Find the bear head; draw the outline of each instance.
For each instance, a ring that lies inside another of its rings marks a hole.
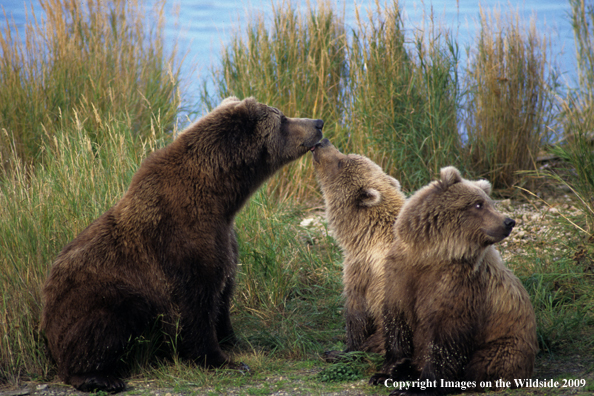
[[[391,243],[393,239],[393,225],[397,215],[405,200],[405,196],[401,191],[400,184],[396,179],[388,175],[376,164],[368,158],[360,155],[352,154],[346,155],[342,153],[327,139],[323,139],[313,150],[313,161],[317,178],[325,199],[327,218],[336,238],[345,249],[353,251],[368,248],[378,243]]]
[[[463,179],[460,173],[455,167],[450,166],[440,169],[440,180],[432,182],[415,193],[407,202],[399,215],[395,228],[398,239],[406,246],[420,252],[425,256],[438,256],[446,260],[469,259],[478,257],[485,248],[506,238],[512,231],[515,221],[498,212],[489,196],[492,184],[485,180],[471,181]]]
[[[312,149],[322,137],[323,120],[318,119],[296,118],[287,117],[278,109],[259,102],[252,97],[241,100],[232,96],[223,100],[220,104],[201,120],[208,131],[205,138],[220,144],[226,145],[228,149],[220,152],[237,152],[240,148],[242,162],[248,164],[253,161],[255,163],[263,160],[265,164],[275,171],[284,165],[300,157]]]
[[[214,196],[231,197],[240,196],[240,203],[252,193],[266,180],[282,167],[307,153],[322,137],[323,120],[318,119],[296,118],[286,117],[280,110],[262,103],[251,97],[241,100],[235,97],[228,97],[209,113],[190,126],[177,137],[176,150],[181,151],[175,158],[184,159],[184,167],[193,169],[189,172],[207,190]]]

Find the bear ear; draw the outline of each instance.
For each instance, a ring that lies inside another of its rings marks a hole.
[[[492,187],[490,182],[486,180],[483,179],[473,182],[480,188],[488,195],[490,195]]]
[[[238,102],[241,100],[235,96],[229,96],[223,100],[221,104],[223,104],[229,102]]]
[[[359,197],[360,205],[366,207],[371,207],[376,205],[381,202],[381,196],[380,192],[376,189],[372,188],[366,188],[361,191]]]
[[[224,106],[234,102],[240,102],[240,100],[235,96],[230,96],[226,98],[219,104],[218,108],[219,107]]]
[[[399,190],[401,190],[401,186],[398,180],[393,177],[388,175],[389,176],[387,176],[390,183]]]
[[[240,102],[240,107],[245,108],[250,119],[257,120],[261,118],[267,114],[269,107],[260,103],[253,97],[249,97]]]
[[[440,173],[441,184],[444,189],[446,189],[452,185],[461,182],[462,178],[460,173],[458,169],[452,166],[441,168]]]

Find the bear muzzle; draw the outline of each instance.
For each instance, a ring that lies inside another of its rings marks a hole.
[[[300,119],[300,121],[304,122],[311,131],[313,128],[313,132],[307,140],[302,143],[302,146],[313,152],[317,143],[323,138],[323,134],[322,129],[323,129],[324,121],[320,119],[313,120],[307,119]]]
[[[319,150],[328,147],[332,147],[333,145],[326,137],[312,147],[311,151],[313,155],[314,161],[319,162],[319,154],[320,156]]]
[[[504,219],[504,225],[506,233],[505,237],[509,236],[512,230],[516,224],[515,220],[512,219],[508,217]]]

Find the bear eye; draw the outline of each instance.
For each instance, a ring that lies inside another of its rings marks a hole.
[[[478,210],[481,210],[483,208],[483,204],[482,202],[478,202],[474,204],[474,208]]]

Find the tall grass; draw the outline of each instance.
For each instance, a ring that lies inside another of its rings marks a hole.
[[[106,129],[103,122],[116,115],[125,114],[137,134],[145,136],[151,133],[151,124],[156,121],[171,128],[175,120],[181,100],[178,92],[179,68],[175,50],[171,52],[165,51],[163,35],[163,1],[157,1],[150,22],[142,2],[118,0],[107,2],[96,0],[79,1],[73,0],[38,0],[44,14],[38,17],[31,8],[24,30],[20,32],[16,25],[11,25],[8,18],[0,33],[0,129],[7,132],[0,134],[0,172],[9,170],[14,160],[33,164],[40,158],[40,141],[51,138],[57,130],[66,130],[75,122],[81,123],[94,142],[102,142]]]
[[[303,357],[312,352],[321,352],[322,345],[335,336],[337,328],[342,330],[342,322],[339,310],[342,306],[341,291],[341,258],[338,246],[331,237],[324,236],[323,231],[306,229],[299,225],[306,214],[300,205],[292,199],[286,200],[272,199],[263,187],[251,200],[249,204],[237,217],[236,226],[240,248],[240,263],[237,279],[237,289],[232,313],[245,343],[257,350],[263,350],[291,358]]]
[[[548,132],[552,116],[554,75],[548,69],[547,50],[548,42],[537,30],[533,19],[527,29],[517,13],[509,12],[503,16],[496,10],[488,12],[480,8],[480,28],[475,50],[471,52],[466,80],[468,93],[466,97],[467,115],[465,122],[470,160],[478,175],[489,179],[497,189],[514,187],[522,179],[517,176],[517,171],[534,170],[537,157],[544,144],[548,142]]]
[[[581,228],[587,236],[594,239],[594,68],[594,5],[581,0],[570,0],[572,24],[576,41],[576,47],[579,83],[577,89],[569,90],[567,95],[559,98],[561,111],[559,115],[560,123],[565,134],[564,139],[550,150],[553,154],[565,161],[558,171],[546,173],[548,176],[568,185],[577,198],[577,203],[584,214],[583,221],[576,225]]]
[[[279,108],[289,117],[323,118],[326,123],[325,130],[331,134],[344,113],[344,79],[347,65],[345,61],[346,37],[343,21],[326,2],[319,2],[317,11],[312,8],[307,14],[300,14],[289,1],[283,1],[273,6],[272,21],[267,20],[263,14],[251,14],[244,34],[238,30],[228,46],[222,50],[220,69],[214,71],[212,76],[216,93],[204,92],[201,99],[211,108],[217,105],[221,99],[231,95],[241,97],[254,96],[260,101]],[[294,186],[282,182],[303,175],[313,180],[313,170],[306,163],[311,160],[307,157],[284,169],[275,177],[276,183],[269,184],[271,189],[277,188],[280,196],[294,195]],[[312,188],[304,185],[298,189],[311,192]]]
[[[51,370],[43,343],[38,334],[38,326],[41,315],[41,286],[52,262],[59,251],[81,231],[121,198],[128,185],[133,173],[147,153],[162,145],[165,141],[157,139],[157,134],[162,134],[164,125],[155,125],[152,133],[145,141],[137,137],[131,120],[122,121],[113,119],[104,121],[103,144],[94,143],[81,122],[70,130],[56,132],[52,139],[52,144],[44,146],[43,163],[33,169],[17,161],[9,176],[0,181],[0,216],[3,220],[0,229],[0,293],[2,300],[0,323],[0,372],[5,377],[0,380],[16,380],[21,375],[45,378]]]
[[[357,12],[357,25],[350,43],[348,57],[350,73],[348,77],[349,106],[347,110],[348,130],[348,141],[343,143],[347,151],[365,154],[382,166],[387,172],[398,178],[406,189],[417,188],[431,180],[441,167],[450,164],[456,164],[461,168],[465,168],[461,154],[461,141],[457,126],[457,116],[459,96],[457,76],[458,54],[455,43],[449,32],[436,26],[432,18],[427,24],[428,34],[418,30],[413,37],[407,37],[398,2],[382,8],[377,1],[375,10],[369,10],[367,19],[362,18]]]
[[[384,7],[377,2],[374,11],[365,18],[358,16],[356,28],[348,32],[342,16],[337,14],[328,2],[321,2],[299,15],[291,1],[283,1],[274,7],[271,20],[260,14],[251,15],[244,35],[238,30],[229,46],[223,49],[220,67],[211,71],[215,92],[204,91],[201,98],[212,107],[225,97],[232,94],[241,97],[252,95],[261,101],[277,107],[288,116],[320,118],[325,120],[324,134],[344,151],[366,154],[400,179],[406,188],[412,189],[429,181],[441,166],[461,162],[460,139],[457,129],[457,108],[458,94],[456,68],[458,57],[452,37],[432,26],[435,34],[429,36],[407,37],[402,24],[401,10],[397,2]],[[280,172],[269,185],[269,193],[273,190],[281,197],[291,196],[301,198],[311,197],[316,185],[312,167],[306,165],[310,158],[304,158]]]

